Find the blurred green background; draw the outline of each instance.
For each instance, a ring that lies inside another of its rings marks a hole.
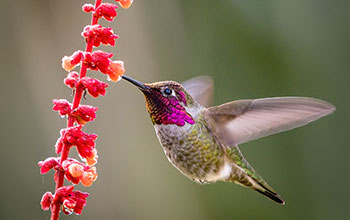
[[[92,187],[87,189],[78,185],[79,189],[88,191],[91,195],[82,216],[60,217],[64,219],[121,219],[125,220],[192,219],[210,220],[215,219],[350,219],[349,200],[349,161],[350,149],[349,120],[350,104],[349,100],[350,28],[350,1],[324,0],[291,1],[231,0],[201,1],[193,0],[136,0],[129,10],[118,9],[119,16],[114,23],[108,23],[120,37],[115,48],[101,48],[115,53],[117,58],[125,61],[128,74],[144,82],[150,82],[170,79],[181,81],[197,75],[211,75],[216,82],[215,105],[236,99],[294,95],[316,97],[329,101],[337,107],[336,113],[302,128],[242,145],[241,148],[246,157],[272,187],[276,189],[286,201],[286,206],[277,205],[255,192],[233,184],[223,183],[202,186],[194,183],[179,173],[166,159],[156,137],[144,106],[144,99],[138,90],[124,82],[110,85],[106,96],[98,99],[88,98],[84,102],[100,107],[97,120],[87,125],[85,131],[99,134],[97,145],[99,160],[97,166],[99,177]],[[61,58],[78,49],[83,49],[85,44],[80,34],[83,28],[90,20],[90,16],[81,12],[82,0],[2,0],[0,9],[1,119],[1,184],[0,219],[49,219],[49,212],[42,212],[39,202],[43,193],[54,188],[52,172],[44,176],[40,175],[37,162],[54,155],[54,144],[66,122],[51,110],[53,98],[71,98],[71,91],[61,83],[67,73],[61,67]],[[91,71],[89,76],[105,77]]]

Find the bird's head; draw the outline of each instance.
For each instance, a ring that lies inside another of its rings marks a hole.
[[[180,84],[174,81],[166,81],[150,83],[142,83],[130,77],[124,75],[122,78],[138,87],[143,93],[145,97],[147,110],[154,125],[155,124],[163,124],[161,125],[175,124],[179,126],[183,126],[187,123],[194,124],[194,119],[190,113],[186,110],[190,108],[195,104],[196,104],[192,97],[190,96]]]

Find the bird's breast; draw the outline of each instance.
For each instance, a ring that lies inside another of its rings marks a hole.
[[[183,126],[171,125],[155,125],[155,129],[159,140],[168,159],[178,170],[193,180],[201,182],[206,180],[209,175],[211,180],[213,176],[217,175],[223,166],[224,162],[224,152],[219,142],[210,132],[204,124],[197,120],[197,121],[194,125],[187,124]]]

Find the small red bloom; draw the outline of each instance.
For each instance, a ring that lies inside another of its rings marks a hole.
[[[96,167],[91,167],[91,168],[83,172],[83,173],[80,178],[82,185],[86,186],[87,187],[91,186],[92,183],[96,180],[97,176]]]
[[[45,211],[49,210],[52,202],[54,198],[51,192],[47,192],[42,196],[41,203],[41,208]]]
[[[96,168],[95,167],[91,167],[82,163],[81,163],[76,160],[70,158],[70,159],[67,160],[63,162],[62,167],[64,169],[67,180],[71,181],[72,183],[77,184],[80,182],[85,186],[89,186],[96,180],[97,176]]]
[[[78,108],[72,111],[71,115],[75,117],[77,123],[81,124],[85,124],[86,122],[93,121],[96,117],[96,113],[95,113],[98,109],[97,107],[93,107],[88,105],[79,105]]]
[[[104,52],[102,51],[98,50],[92,53],[86,53],[84,62],[87,63],[88,68],[92,69],[93,70],[97,70],[97,69],[103,73],[106,74],[108,67],[109,66],[111,61],[109,59],[114,55],[111,53]]]
[[[41,167],[40,172],[42,174],[44,174],[50,171],[52,168],[57,169],[58,169],[60,161],[60,159],[56,157],[50,157],[46,159],[43,161],[39,161],[37,165]]]
[[[95,16],[97,16],[99,18],[103,17],[108,21],[112,21],[117,15],[116,8],[117,10],[118,6],[114,4],[108,3],[102,3],[101,5],[96,8],[95,12]]]
[[[89,155],[84,158],[83,158],[89,166],[92,166],[96,164],[97,162],[98,157],[96,148],[94,148],[90,153],[90,155]]]
[[[122,7],[126,9],[130,7],[132,5],[133,1],[134,0],[115,0],[118,1],[121,6]]]
[[[90,4],[84,4],[82,8],[83,11],[87,13],[92,12],[94,9],[94,5]]]
[[[66,214],[71,214],[74,212],[77,214],[81,214],[83,208],[86,204],[86,199],[89,195],[90,194],[79,191],[73,191],[74,187],[75,186],[63,186],[56,190],[56,192],[54,198],[52,202],[54,203],[58,203],[59,205],[63,205],[63,212]]]
[[[66,159],[68,160],[63,161],[62,166],[62,168],[65,172],[65,177],[66,177],[68,181],[70,181],[74,184],[78,184],[80,181],[80,177],[83,173],[85,168],[86,170],[90,168],[90,167],[83,164],[74,159],[70,158]],[[82,173],[79,175],[76,174],[80,172]]]
[[[53,109],[54,111],[58,111],[61,116],[64,116],[71,113],[72,112],[71,105],[66,99],[53,99],[54,106]]]
[[[95,142],[93,142],[97,139],[97,135],[93,134],[88,134],[81,131],[82,125],[77,125],[79,126],[70,127],[63,129],[61,129],[61,137],[57,140],[56,147],[56,153],[60,153],[64,145],[72,146],[76,146],[78,150],[79,155],[83,158],[90,158],[96,154],[96,150],[94,150],[95,146]]]
[[[67,172],[73,177],[78,178],[76,177],[81,177],[83,175],[84,171],[84,165],[83,165],[79,163],[72,163],[68,165],[68,170]]]
[[[111,80],[115,82],[120,80],[122,75],[124,75],[125,71],[124,62],[119,60],[117,61],[115,61],[111,62],[107,69],[107,72],[106,72]]]
[[[88,77],[83,77],[79,82],[80,85],[87,89],[88,93],[92,96],[96,98],[97,97],[100,95],[105,95],[106,89],[108,86],[108,84],[101,81],[97,79]]]
[[[108,27],[103,27],[100,25],[86,25],[82,33],[82,36],[86,38],[86,40],[92,39],[94,47],[95,46],[96,47],[100,46],[101,43],[106,45],[110,44],[108,45],[114,46],[115,44],[115,39],[118,39],[118,36],[114,34],[112,28]]]
[[[84,56],[83,52],[79,50],[75,52],[70,56],[66,56],[62,58],[62,66],[66,71],[70,71],[75,68],[75,66],[81,62],[83,60]]]
[[[73,71],[74,72],[69,72],[67,76],[64,80],[64,82],[67,86],[71,88],[75,88],[79,78],[79,74],[77,72]]]

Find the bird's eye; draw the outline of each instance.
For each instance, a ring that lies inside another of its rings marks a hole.
[[[164,94],[169,95],[173,94],[172,93],[172,90],[170,88],[166,88],[164,91]]]

